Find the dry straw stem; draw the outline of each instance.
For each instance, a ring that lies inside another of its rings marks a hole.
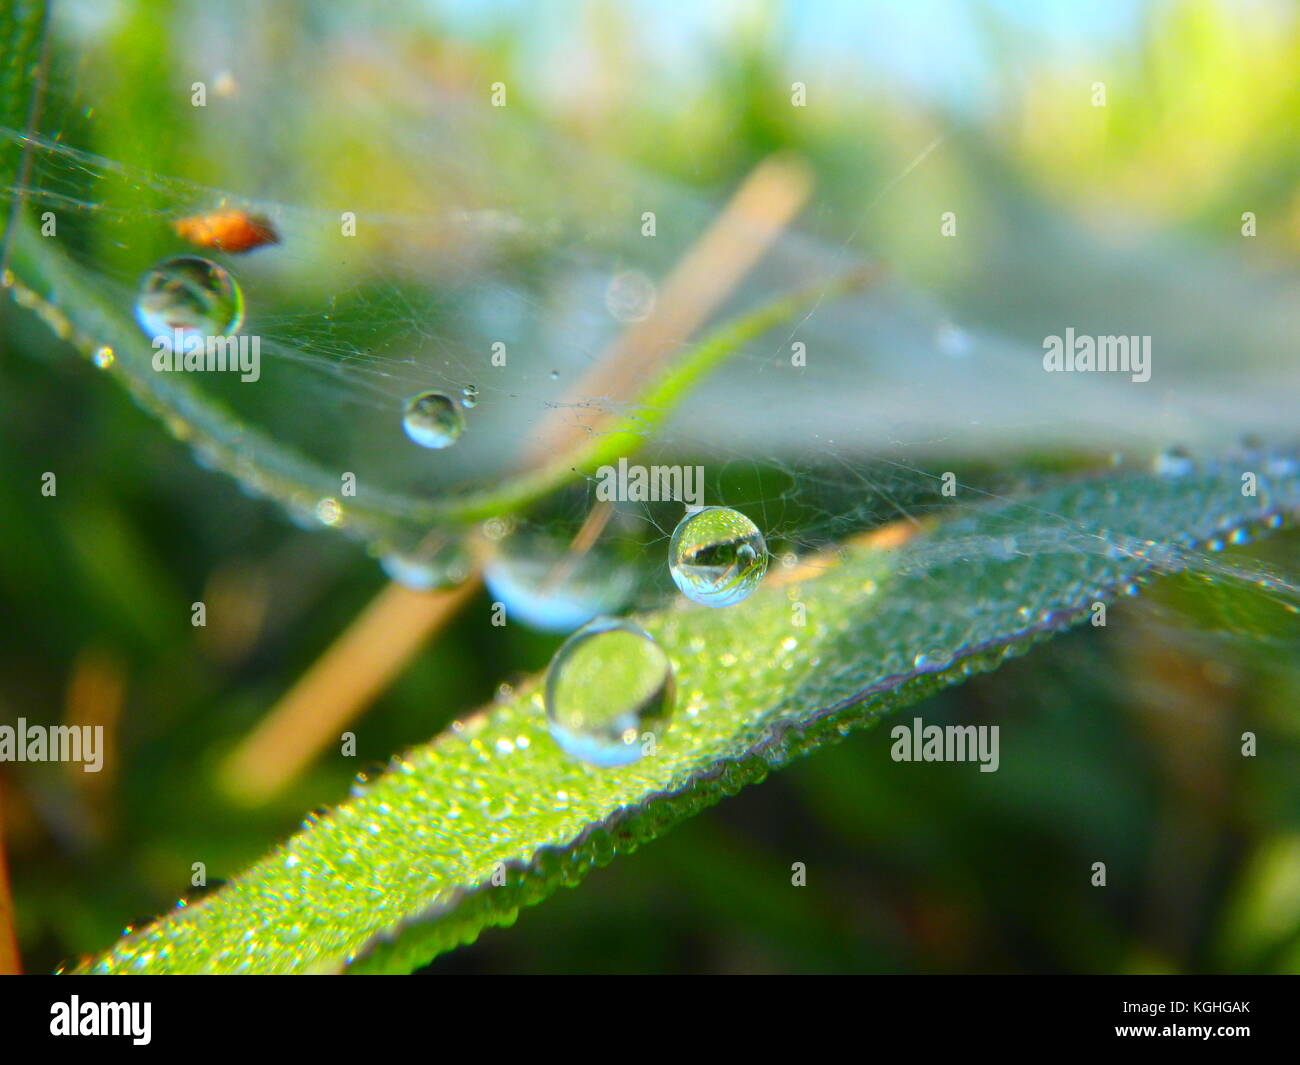
[[[284,788],[331,742],[338,742],[347,725],[379,695],[433,632],[444,626],[475,593],[480,583],[476,575],[452,590],[416,591],[391,581],[274,707],[219,770],[222,786],[231,796],[248,803],[262,803]]]
[[[109,831],[116,815],[114,790],[119,768],[119,731],[126,688],[126,676],[122,663],[116,655],[105,649],[89,647],[82,650],[74,661],[65,697],[65,722],[76,729],[100,729],[100,769],[96,772],[86,772],[82,762],[68,762],[64,767],[72,786],[77,792],[88,831],[97,839],[102,839]]]
[[[850,538],[841,547],[811,555],[799,560],[792,568],[773,572],[767,576],[766,583],[778,586],[796,584],[819,577],[842,560],[844,547],[870,548],[877,550],[891,550],[902,546],[923,530],[923,525],[911,520],[899,520]]]
[[[773,156],[759,164],[747,177],[715,221],[686,254],[660,288],[654,310],[647,318],[628,327],[602,355],[532,438],[526,452],[528,465],[535,464],[556,454],[568,452],[617,417],[587,405],[593,399],[600,399],[602,408],[630,400],[665,361],[669,360],[733,291],[800,212],[811,190],[812,178],[806,163],[789,156]]]
[[[478,570],[456,590],[418,593],[391,582],[224,762],[219,774],[224,790],[237,799],[253,804],[267,801],[286,786],[380,694],[414,654],[457,614],[480,584]],[[625,331],[600,357],[592,372],[574,389],[575,405],[596,395],[615,402],[631,398],[670,360],[729,295],[798,214],[811,190],[811,176],[805,164],[788,157],[773,157],[758,165],[661,287],[654,313]],[[531,465],[579,446],[611,416],[594,413],[586,422],[575,422],[571,406],[564,405],[534,433],[525,451]],[[592,547],[610,514],[601,512],[586,524],[570,550],[578,556]]]

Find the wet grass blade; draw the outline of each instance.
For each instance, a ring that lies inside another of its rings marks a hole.
[[[0,65],[0,126],[27,131],[31,128],[38,113],[43,78],[45,33],[48,14],[47,5],[39,0],[14,0],[0,6],[0,50],[4,61]],[[19,140],[0,140],[0,189],[21,188],[29,156],[27,146]],[[22,195],[15,195],[7,210],[0,214],[0,225],[4,225],[3,240],[0,244],[0,271],[8,267],[10,238],[22,208]]]
[[[539,691],[532,685],[391,762],[391,768],[222,889],[122,940],[84,968],[94,972],[266,972],[409,971],[581,878],[588,869],[633,849],[794,758],[1013,655],[1087,617],[1093,605],[1134,591],[1153,574],[1192,570],[1211,575],[1223,568],[1206,550],[1234,531],[1270,531],[1300,506],[1300,475],[1293,455],[1273,455],[1224,463],[1179,477],[1129,473],[1073,482],[1018,501],[993,501],[890,550],[852,544],[794,584],[772,580],[744,604],[724,610],[674,608],[637,618],[671,655],[677,675],[679,705],[654,754],[626,768],[596,769],[563,755],[547,733]],[[1296,588],[1264,580],[1260,589],[1295,610]],[[1258,495],[1242,494],[1242,472],[1257,474]]]

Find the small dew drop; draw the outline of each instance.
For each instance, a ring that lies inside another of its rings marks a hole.
[[[402,425],[407,436],[418,445],[431,449],[442,449],[450,446],[458,440],[464,428],[464,418],[459,408],[449,397],[441,393],[429,391],[412,396],[405,405]]]
[[[478,389],[476,385],[467,385],[462,390],[462,398],[461,403],[464,408],[471,409],[477,405],[479,396]]]
[[[913,667],[919,671],[931,672],[945,669],[950,665],[952,660],[950,656],[938,651],[932,651],[917,654],[914,658]]]
[[[172,338],[178,333],[183,340],[233,334],[243,325],[244,301],[239,286],[224,268],[209,260],[195,256],[180,256],[161,261],[142,276],[134,309],[137,321],[147,336]]]
[[[103,346],[99,346],[95,351],[92,357],[93,364],[100,369],[107,369],[111,368],[115,361],[115,353],[111,347]]]
[[[329,526],[336,526],[342,518],[342,507],[336,498],[327,497],[320,500],[315,506],[314,511],[317,519],[323,524]]]
[[[639,271],[620,271],[613,275],[606,289],[605,300],[607,310],[616,320],[626,323],[642,321],[653,312],[657,298],[657,290],[654,282],[645,274]]]
[[[550,663],[545,684],[545,703],[550,734],[568,754],[600,767],[627,766],[642,757],[641,732],[661,733],[667,726],[676,694],[672,664],[659,644],[633,622],[601,617],[574,633],[559,649]]]
[[[970,354],[972,347],[972,342],[969,334],[950,321],[943,321],[935,331],[935,343],[940,352],[951,358],[962,358]]]
[[[1276,455],[1268,458],[1266,462],[1266,470],[1271,476],[1280,477],[1288,477],[1294,475],[1299,467],[1294,456],[1284,455]]]
[[[1167,477],[1179,477],[1186,476],[1194,472],[1196,467],[1195,461],[1187,450],[1179,445],[1167,449],[1156,456],[1153,465],[1154,472]]]
[[[507,517],[494,517],[485,521],[480,529],[487,540],[495,542],[503,539],[514,531],[514,519]]]
[[[757,588],[767,571],[768,557],[765,540],[756,525],[743,514],[725,507],[710,507],[686,514],[672,533],[669,549],[669,566],[671,575],[678,588],[691,600],[710,607],[724,607],[741,602]]]

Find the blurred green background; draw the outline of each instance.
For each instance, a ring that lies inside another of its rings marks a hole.
[[[1114,607],[1108,628],[1079,630],[916,709],[929,722],[1001,725],[1003,768],[892,763],[887,728],[855,736],[734,798],[433,964],[433,972],[706,971],[1300,971],[1300,658],[1294,629],[1263,621],[1248,590],[1190,580],[1157,584],[1151,597]],[[373,33],[457,92],[498,76],[547,88],[520,99],[526,116],[602,154],[717,197],[774,150],[792,149],[812,161],[819,187],[806,227],[834,239],[848,210],[899,172],[941,125],[959,132],[939,170],[982,166],[1028,203],[1083,219],[1118,208],[1212,253],[1238,243],[1242,202],[1266,221],[1250,253],[1291,277],[1300,243],[1300,25],[1291,5],[1188,3],[1073,5],[716,5],[591,3],[532,12],[523,4],[402,4],[375,10],[282,3],[255,25],[260,47],[280,32]],[[342,799],[354,772],[432,734],[491,696],[498,684],[544,667],[560,638],[490,625],[482,593],[359,721],[357,760],[327,756],[269,806],[236,808],[212,787],[212,770],[383,585],[376,564],[351,543],[293,527],[272,504],[249,499],[226,477],[205,471],[147,415],[26,312],[6,302],[0,317],[0,598],[0,721],[104,720],[114,732],[115,762],[96,778],[56,766],[0,765],[6,847],[25,969],[37,972],[108,945],[127,922],[163,911],[188,892],[192,862],[229,878],[293,830],[306,810]],[[187,48],[187,6],[75,3],[56,25],[53,68],[75,84],[81,36],[92,31],[121,53],[117,106],[152,122],[148,70]],[[942,289],[954,266],[918,253],[899,217],[932,178],[921,172],[864,223],[863,244],[906,267],[910,282]],[[790,83],[812,64],[848,71],[860,86],[796,121],[785,101]],[[1239,552],[1295,573],[1300,539],[1291,531]],[[92,148],[111,158],[148,138],[120,128]],[[1128,106],[1092,109],[1087,88],[1097,80]],[[163,155],[131,161],[170,174],[186,168]],[[57,503],[37,490],[44,470],[60,474]],[[189,626],[190,603],[208,603],[208,627]],[[1108,887],[1089,886],[1094,861],[1108,863]],[[791,888],[790,865],[807,863],[808,887]],[[1258,756],[1240,757],[1242,732],[1258,734]]]

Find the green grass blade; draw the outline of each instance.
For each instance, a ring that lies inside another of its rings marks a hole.
[[[57,333],[92,358],[105,347],[113,351],[112,373],[145,409],[156,415],[176,438],[191,447],[208,464],[231,475],[250,490],[279,502],[292,514],[310,513],[319,501],[338,492],[338,474],[240,418],[192,377],[156,373],[152,367],[152,349],[126,310],[105,298],[83,268],[23,223],[14,232],[13,261],[18,302],[34,309]],[[601,436],[555,455],[539,468],[507,477],[476,493],[445,501],[418,495],[371,491],[349,499],[346,514],[334,527],[372,543],[401,539],[402,529],[454,528],[525,508],[609,461],[634,454],[705,376],[770,330],[871,282],[870,271],[856,270],[771,301],[722,323],[686,347],[646,384],[630,406],[636,413],[618,417]]]
[[[993,501],[889,551],[854,545],[799,584],[773,581],[742,605],[720,611],[682,607],[639,617],[676,664],[679,705],[656,753],[627,768],[594,769],[563,755],[547,734],[539,692],[533,685],[392,762],[391,768],[215,894],[130,935],[85,968],[94,972],[263,972],[408,971],[584,876],[586,871],[661,835],[667,828],[805,753],[1017,653],[1087,617],[1093,603],[1129,593],[1152,574],[1192,570],[1214,577],[1232,572],[1205,551],[1230,532],[1274,529],[1300,505],[1300,474],[1293,456],[1259,456],[1176,477],[1132,473],[1070,483],[1018,501]],[[1296,589],[1279,580],[1261,590],[1294,611]],[[1243,471],[1258,475],[1258,495],[1243,495]]]
[[[29,131],[36,116],[42,87],[47,6],[42,0],[12,0],[0,6],[0,89],[0,126]],[[0,190],[22,187],[24,169],[28,156],[27,147],[21,140],[0,140]],[[0,224],[3,228],[3,241],[0,245],[0,269],[7,268],[10,237],[22,206],[22,196],[15,195],[7,211],[0,213]]]

